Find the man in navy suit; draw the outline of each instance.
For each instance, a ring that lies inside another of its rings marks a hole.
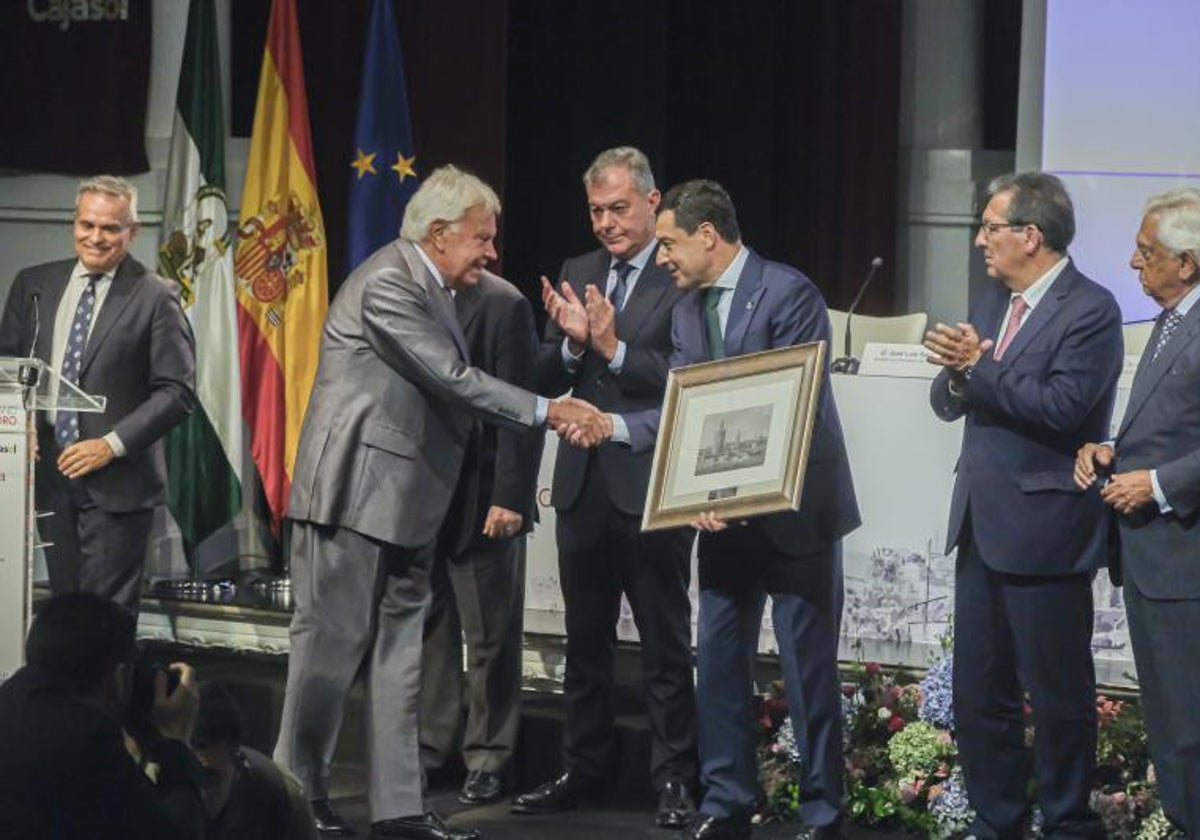
[[[995,178],[975,242],[983,250],[989,275],[999,281],[985,289],[966,323],[938,325],[925,336],[932,362],[944,367],[931,385],[931,404],[937,416],[947,421],[966,418],[951,507],[946,551],[957,547],[954,667],[956,733],[970,801],[978,815],[970,831],[980,838],[1019,838],[1027,812],[1026,790],[1031,768],[1024,740],[1023,687],[1029,694],[1036,733],[1033,764],[1046,837],[1102,837],[1099,821],[1087,804],[1094,776],[1096,743],[1095,678],[1090,642],[1093,628],[1092,579],[1105,559],[1104,511],[1098,492],[1081,492],[1072,479],[1076,451],[1085,442],[1106,438],[1122,359],[1121,315],[1112,294],[1080,273],[1066,253],[1075,231],[1073,205],[1059,178],[1038,172]]]
[[[136,188],[122,178],[101,176],[84,181],[78,188],[74,224],[75,258],[22,269],[13,283],[0,325],[0,356],[36,356],[88,393],[108,398],[103,413],[50,412],[38,415],[39,458],[36,479],[37,506],[55,514],[42,521],[43,535],[52,545],[45,551],[51,589],[55,594],[83,589],[117,601],[137,614],[145,555],[155,506],[166,502],[166,463],[162,438],[194,409],[194,340],[174,284],[150,272],[127,253],[139,229]]]
[[[842,537],[861,524],[839,418],[825,369],[799,511],[774,514],[734,524],[708,514],[699,518],[698,717],[703,800],[683,836],[689,840],[747,837],[758,792],[752,670],[766,596],[772,597],[774,625],[796,738],[806,760],[799,813],[806,826],[800,837],[833,837],[839,835],[843,805],[841,702],[837,657],[843,596]],[[713,181],[688,181],[669,190],[657,217],[658,263],[668,269],[677,287],[688,291],[673,311],[671,367],[831,339],[830,321],[822,294],[804,274],[788,266],[765,260],[742,244],[735,209],[727,192]],[[658,410],[625,415],[615,421],[614,440],[627,439],[634,451],[653,451],[660,415]]]
[[[1189,838],[1200,834],[1200,683],[1194,677],[1200,663],[1196,642],[1200,634],[1200,523],[1200,305],[1200,190],[1188,188],[1153,196],[1147,203],[1130,264],[1138,273],[1143,290],[1163,309],[1140,362],[1123,419],[1115,439],[1105,443],[1088,443],[1078,451],[1074,478],[1081,489],[1091,488],[1101,473],[1110,475],[1101,492],[1117,534],[1109,556],[1115,584],[1122,583],[1148,736],[1164,813]]]
[[[689,528],[642,534],[639,527],[654,454],[608,443],[591,450],[559,447],[552,485],[561,584],[565,603],[566,638],[564,775],[514,800],[516,813],[548,813],[576,807],[582,800],[595,798],[611,774],[609,764],[615,738],[613,701],[615,633],[622,591],[628,598],[641,641],[645,691],[651,726],[651,779],[659,792],[658,825],[679,828],[694,811],[689,791],[696,775],[695,718],[690,641],[690,554],[694,536]],[[656,409],[662,402],[671,348],[671,310],[680,294],[655,259],[654,221],[660,197],[646,156],[636,148],[620,147],[600,153],[583,176],[593,230],[602,248],[564,262],[558,291],[543,277],[543,298],[550,320],[534,371],[539,393],[559,394],[568,390],[607,413]]]

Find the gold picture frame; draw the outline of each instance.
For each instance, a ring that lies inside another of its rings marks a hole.
[[[735,520],[799,508],[827,351],[826,342],[820,341],[672,369],[669,373],[642,522],[643,532],[687,525],[701,512],[712,511],[723,518]]]

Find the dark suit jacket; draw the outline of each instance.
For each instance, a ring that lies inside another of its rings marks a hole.
[[[668,272],[654,263],[656,251],[652,253],[616,320],[616,336],[628,345],[620,374],[610,372],[607,360],[588,348],[574,374],[566,369],[562,360],[563,333],[551,321],[538,354],[535,379],[540,393],[558,395],[568,391],[605,411],[618,414],[656,408],[661,405],[671,349],[671,310],[682,293],[675,288]],[[640,517],[643,510],[653,456],[652,450],[639,452],[618,444],[604,443],[595,452],[612,503],[619,511]],[[576,447],[560,446],[557,451],[551,502],[557,510],[569,510],[577,503],[592,453]],[[611,257],[603,248],[565,261],[558,277],[568,281],[582,301],[586,284],[594,284],[604,293]]]
[[[535,514],[535,496],[545,432],[540,427],[518,432],[485,424],[477,430],[456,498],[444,527],[451,553],[459,554],[472,544],[493,546],[504,542],[481,535],[481,530],[490,506],[499,506],[523,515],[522,534],[532,528]],[[485,271],[478,284],[455,293],[455,307],[468,348],[471,363],[488,374],[523,388],[532,388],[533,366],[538,342],[531,305],[524,295],[506,280]]]
[[[96,317],[84,354],[79,384],[83,391],[108,398],[104,413],[79,413],[81,439],[96,438],[115,430],[128,453],[82,479],[89,495],[101,508],[111,512],[141,511],[166,502],[166,463],[162,438],[194,409],[195,343],[174,284],[147,271],[140,263],[128,256],[118,267],[104,303]],[[34,355],[47,362],[51,359],[55,316],[76,261],[71,259],[23,269],[14,281],[0,324],[0,356],[26,356],[34,339],[31,296],[37,292],[40,324]],[[49,422],[39,422],[39,486],[46,487],[42,471],[54,469],[57,448]]]
[[[433,544],[448,510],[476,418],[521,431],[535,425],[536,395],[490,377],[469,364],[469,353],[451,299],[428,270],[412,243],[396,239],[372,255],[349,276],[331,303],[323,331],[317,375],[302,428],[291,490],[289,517],[306,522],[345,527],[377,540],[414,549]]]
[[[826,305],[819,291],[804,274],[788,266],[764,260],[751,250],[732,298],[724,339],[725,355],[729,357],[822,340],[831,342],[831,328]],[[765,516],[759,522],[774,544],[784,554],[795,556],[811,553],[835,541],[861,524],[837,408],[832,394],[826,362],[799,511]],[[703,290],[693,290],[675,306],[671,368],[710,361]],[[627,416],[632,449],[653,452],[660,414],[656,411]]]
[[[948,372],[942,371],[931,384],[931,403],[936,414],[946,421],[966,417],[947,534],[947,550],[959,544],[969,508],[975,542],[986,565],[998,571],[1028,575],[1060,575],[1094,570],[1105,563],[1104,507],[1096,490],[1081,493],[1073,482],[1075,453],[1084,442],[1106,439],[1123,355],[1120,312],[1110,292],[1083,276],[1070,261],[1029,315],[998,363],[987,352],[974,367],[961,399],[950,394]],[[987,289],[969,319],[982,338],[995,337],[1011,296],[1005,287],[995,283]]]
[[[154,750],[160,769],[158,785],[153,785],[125,750],[119,721],[78,697],[61,676],[27,665],[0,686],[0,817],[0,838],[108,838],[121,840],[202,837],[204,816],[198,788],[198,766],[185,745],[166,740]]]
[[[1150,361],[1161,327],[1155,327],[1134,379],[1127,407],[1115,443],[1117,472],[1157,468],[1159,483],[1173,511],[1162,515],[1154,502],[1128,515],[1117,515],[1110,507],[1107,514],[1117,520],[1120,544],[1119,559],[1123,573],[1148,598],[1165,599],[1200,598],[1200,443],[1200,305],[1194,305],[1155,361]]]

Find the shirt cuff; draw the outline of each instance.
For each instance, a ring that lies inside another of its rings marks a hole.
[[[626,355],[626,343],[618,339],[617,348],[612,359],[608,365],[609,370],[614,374],[620,374]]]
[[[1162,489],[1158,479],[1157,470],[1155,469],[1150,471],[1150,476],[1152,487],[1153,496],[1159,508],[1160,513],[1166,514],[1172,512],[1173,508],[1168,502]]]
[[[561,355],[564,366],[568,371],[574,372],[578,367],[583,357],[583,353],[576,355],[572,353],[569,348],[569,339],[564,337],[561,347]]]
[[[116,458],[122,458],[128,453],[123,443],[115,431],[111,431],[104,435],[102,439],[110,446]]]
[[[615,443],[623,444],[627,446],[630,444],[630,435],[628,427],[622,415],[616,413],[608,415],[611,417],[613,425],[613,432],[610,440]]]
[[[534,427],[540,427],[545,426],[547,419],[549,400],[545,397],[539,395],[536,398],[536,402],[534,422]]]

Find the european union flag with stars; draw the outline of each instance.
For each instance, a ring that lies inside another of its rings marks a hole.
[[[348,270],[352,271],[373,252],[397,236],[405,204],[419,185],[404,71],[392,0],[373,0],[367,36],[357,120],[348,212]]]

